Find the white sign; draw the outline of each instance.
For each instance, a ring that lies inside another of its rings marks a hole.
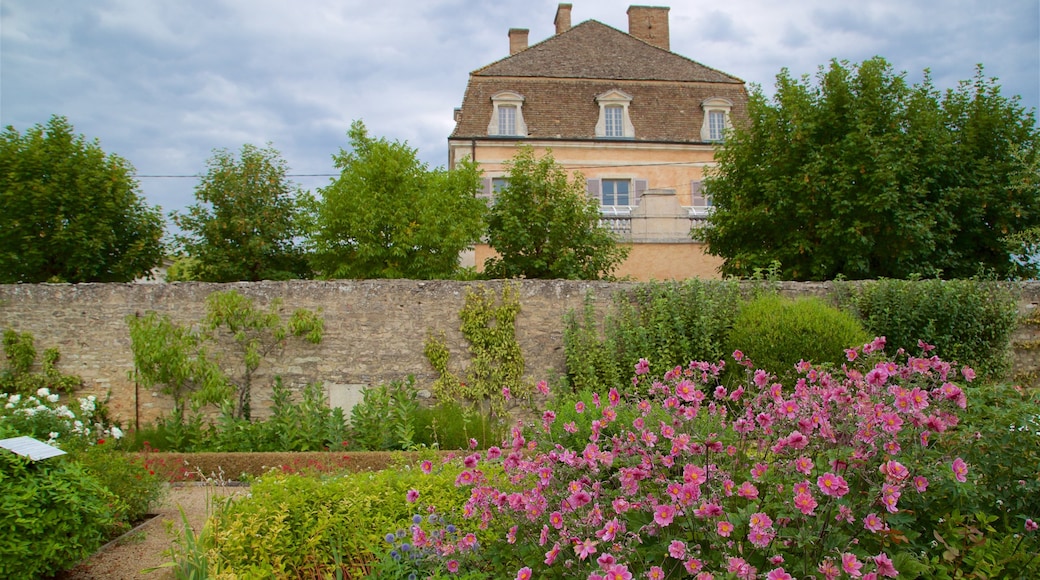
[[[7,449],[21,456],[28,456],[31,460],[36,461],[66,454],[67,453],[58,448],[47,444],[28,436],[18,437],[0,440],[0,447]]]

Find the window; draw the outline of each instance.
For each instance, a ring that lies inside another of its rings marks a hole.
[[[498,126],[498,135],[516,135],[516,108],[513,104],[499,107]]]
[[[730,128],[729,115],[732,108],[732,102],[726,99],[716,97],[708,99],[702,102],[702,108],[704,112],[704,119],[701,130],[701,137],[702,141],[720,142],[724,140],[726,130]]]
[[[603,179],[601,183],[601,205],[608,206],[626,206],[630,205],[630,181],[618,179]]]
[[[623,107],[616,105],[606,106],[604,111],[605,117],[605,136],[610,137],[624,137],[623,116]]]
[[[523,118],[522,106],[525,98],[517,93],[510,91],[500,91],[491,97],[493,108],[492,115],[488,128],[488,136],[508,136],[527,137],[527,127]]]
[[[616,89],[614,89],[595,97],[600,107],[600,116],[594,131],[596,137],[619,138],[635,138],[634,130],[629,113],[629,105],[634,97]]]
[[[726,114],[722,111],[713,110],[708,112],[709,122],[709,140],[714,141],[722,141],[723,139],[725,128],[725,120]]]
[[[502,177],[496,177],[492,178],[491,185],[491,189],[493,194],[497,194],[501,191],[506,187],[507,187],[509,182],[508,178]]]

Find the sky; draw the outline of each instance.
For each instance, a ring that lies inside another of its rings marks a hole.
[[[315,192],[337,173],[331,156],[348,145],[346,133],[352,121],[362,119],[372,136],[407,142],[432,169],[447,164],[447,138],[454,126],[452,110],[460,105],[470,72],[507,56],[509,28],[528,28],[532,45],[553,35],[557,1],[531,0],[0,0],[0,126],[25,130],[56,115],[66,116],[77,132],[133,163],[146,201],[168,213],[194,203],[194,189],[215,149],[240,150],[243,144],[272,145],[285,157],[296,184]],[[940,91],[974,77],[977,64],[984,64],[986,77],[996,77],[1004,95],[1019,95],[1028,110],[1040,107],[1040,0],[729,0],[724,3],[701,0],[656,0],[652,4],[670,6],[671,51],[758,85],[770,95],[777,75],[785,66],[793,76],[811,75],[833,59],[857,62],[882,55],[912,83],[921,83],[926,67]],[[627,32],[629,0],[572,0],[572,25],[592,19]]]

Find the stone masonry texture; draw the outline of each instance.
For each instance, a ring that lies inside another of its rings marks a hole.
[[[292,340],[260,367],[254,381],[254,415],[265,416],[273,374],[277,373],[295,391],[320,380],[329,390],[347,386],[357,388],[414,375],[418,389],[427,389],[437,376],[423,356],[424,340],[432,333],[445,335],[455,369],[462,369],[468,358],[468,344],[459,331],[459,314],[467,290],[484,286],[500,293],[503,284],[517,283],[522,309],[517,321],[517,336],[526,360],[526,375],[532,380],[548,379],[564,372],[563,318],[570,309],[580,310],[588,293],[599,310],[612,303],[614,293],[630,289],[634,284],[578,281],[469,282],[392,280],[340,280],[216,284],[206,283],[144,284],[60,284],[0,285],[0,328],[32,333],[38,353],[55,346],[61,352],[60,371],[81,376],[86,386],[77,395],[109,396],[110,414],[127,425],[136,419],[148,423],[172,409],[172,401],[151,388],[135,385],[127,317],[157,311],[184,325],[197,323],[204,317],[206,296],[215,291],[237,290],[263,307],[280,297],[285,317],[298,308],[320,310],[325,322],[324,340],[318,345]],[[789,295],[829,295],[829,283],[783,283],[782,292]],[[1024,317],[1032,315],[1040,301],[1040,283],[1023,283],[1020,310]],[[1035,373],[1040,367],[1036,348],[1016,352],[1016,373]],[[1038,325],[1023,324],[1015,336],[1015,342],[1036,341],[1040,336]]]

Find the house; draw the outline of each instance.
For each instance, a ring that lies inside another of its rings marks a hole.
[[[559,4],[555,18],[555,35],[529,47],[527,29],[509,29],[509,56],[471,72],[461,107],[455,110],[456,127],[449,138],[449,168],[469,156],[485,171],[484,195],[490,196],[505,183],[508,162],[520,146],[530,146],[539,158],[548,149],[568,173],[581,172],[587,180],[587,192],[600,200],[602,218],[631,249],[630,256],[615,274],[637,280],[717,277],[721,260],[705,253],[704,245],[689,235],[710,212],[710,200],[701,189],[705,168],[714,165],[714,151],[735,119],[746,117],[747,95],[744,81],[670,51],[669,7],[630,6],[628,33],[594,20],[571,26],[572,4]],[[479,268],[492,249],[479,244],[467,259]]]

